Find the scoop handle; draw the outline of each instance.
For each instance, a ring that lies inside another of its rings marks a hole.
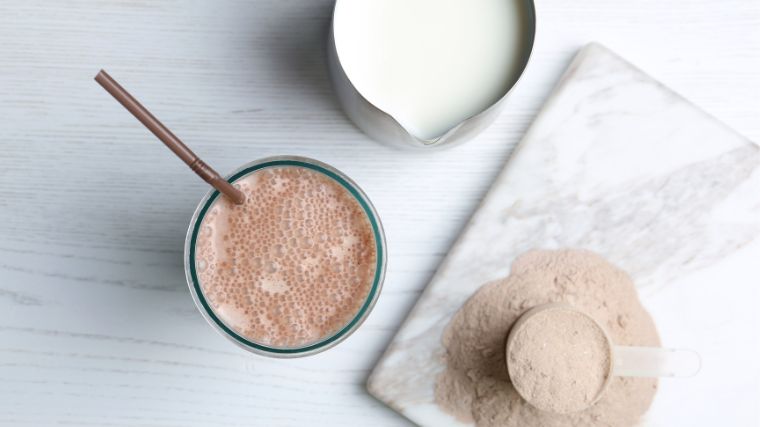
[[[695,375],[701,370],[701,357],[696,351],[685,349],[672,349],[656,347],[614,346],[613,371],[613,376],[630,377],[690,377]]]

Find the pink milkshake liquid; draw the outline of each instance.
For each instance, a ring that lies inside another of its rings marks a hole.
[[[300,355],[330,344],[357,326],[376,297],[384,263],[378,262],[382,256],[382,246],[373,212],[348,181],[338,180],[320,168],[277,163],[272,166],[258,168],[234,180],[234,185],[246,195],[245,203],[239,206],[222,196],[208,203],[194,234],[194,277],[200,291],[197,296],[215,324],[246,348],[285,355]]]

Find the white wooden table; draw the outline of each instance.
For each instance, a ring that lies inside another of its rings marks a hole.
[[[406,421],[367,395],[363,387],[367,374],[517,142],[573,53],[587,41],[599,40],[752,139],[760,139],[760,0],[539,0],[539,37],[529,70],[497,123],[478,139],[452,150],[418,154],[398,151],[372,143],[349,123],[336,105],[324,71],[323,42],[331,10],[331,0],[187,1],[182,0],[62,1],[7,1],[0,3],[0,425],[144,425],[171,426],[292,425],[369,426],[404,425]],[[106,68],[204,158],[223,173],[254,158],[285,153],[315,157],[346,171],[368,192],[384,221],[391,256],[383,294],[368,321],[347,341],[326,353],[299,360],[271,360],[249,355],[216,334],[195,310],[184,279],[181,252],[188,219],[207,187],[91,80],[100,67]]]

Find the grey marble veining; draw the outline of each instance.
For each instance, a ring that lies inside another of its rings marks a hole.
[[[726,345],[751,354],[755,361],[746,368],[758,378],[757,346],[744,348],[739,338],[719,343],[718,336],[730,327],[731,337],[738,331],[753,337],[753,323],[723,302],[717,307],[708,287],[718,288],[733,299],[757,299],[758,268],[748,259],[760,259],[760,151],[758,147],[600,45],[592,44],[583,49],[572,62],[514,154],[416,305],[373,372],[368,387],[372,394],[419,425],[459,424],[434,404],[433,391],[436,376],[443,370],[441,334],[453,314],[484,282],[507,275],[513,258],[532,248],[582,247],[596,251],[630,273],[659,326],[666,346],[677,345],[697,349],[708,366],[696,378],[663,385],[647,418],[648,423],[669,425],[689,418],[683,407],[667,403],[688,395],[711,406],[711,390],[720,387],[739,396],[719,410],[747,411],[755,397],[738,392],[754,385],[751,380],[729,379],[732,361],[725,354]],[[712,323],[712,318],[720,320],[707,333],[692,339],[689,324]],[[727,283],[707,283],[715,274],[733,278]],[[727,373],[721,377],[713,372],[716,363]],[[737,264],[747,273],[735,278]]]

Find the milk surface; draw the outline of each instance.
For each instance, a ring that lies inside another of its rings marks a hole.
[[[351,82],[366,99],[393,117],[412,134],[422,139],[430,140],[439,137],[462,121],[482,111],[500,99],[517,80],[528,52],[528,13],[525,1],[517,0],[337,0],[334,18],[335,43],[340,61]]]

